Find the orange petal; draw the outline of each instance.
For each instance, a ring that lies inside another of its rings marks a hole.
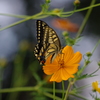
[[[63,48],[62,52],[64,55],[64,62],[68,62],[74,55],[74,52],[72,47],[71,46],[67,46]]]
[[[53,23],[54,27],[64,30],[66,30],[72,32],[77,32],[79,28],[78,25],[73,23],[67,19],[57,19],[53,20]]]
[[[67,64],[71,64],[70,65],[79,63],[80,62],[82,58],[82,54],[80,52],[76,52],[71,60],[68,61]]]
[[[50,80],[50,81],[61,82],[63,80],[67,80],[72,77],[73,79],[74,77],[74,76],[68,73],[67,72],[64,68],[61,68],[55,72],[52,76]]]
[[[59,70],[55,72],[52,76],[50,80],[50,81],[61,82],[62,80],[61,75],[61,71]]]
[[[65,70],[70,74],[75,74],[78,70],[78,68],[79,64],[75,64],[77,65],[71,65],[67,67],[65,67]]]
[[[50,64],[52,65],[43,66],[43,70],[45,74],[50,75],[52,74],[59,69],[59,66],[58,65],[54,65]]]
[[[62,80],[67,80],[72,77],[73,79],[74,76],[73,75],[68,73],[69,72],[64,69],[66,68],[61,68],[61,74]]]

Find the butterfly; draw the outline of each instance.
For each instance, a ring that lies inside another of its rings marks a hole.
[[[37,27],[37,43],[34,50],[34,53],[36,57],[40,63],[40,64],[44,64],[47,58],[51,55],[51,61],[50,62],[52,63],[59,52],[60,52],[61,48],[61,44],[58,36],[56,32],[50,27],[49,26],[48,24],[43,21],[39,20],[38,19],[36,23]]]

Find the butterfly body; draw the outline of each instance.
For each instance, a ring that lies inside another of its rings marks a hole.
[[[40,63],[44,64],[47,58],[51,55],[52,57],[51,56],[51,61],[52,63],[54,59],[61,49],[61,44],[59,38],[54,30],[47,25],[44,21],[38,20],[37,21],[37,42],[38,42],[36,46],[35,47],[34,53],[36,57],[39,61]]]

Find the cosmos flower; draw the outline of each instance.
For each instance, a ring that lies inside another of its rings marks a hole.
[[[82,58],[82,54],[79,52],[74,53],[74,51],[72,47],[71,46],[67,46],[62,49],[62,53],[59,53],[56,57],[52,63],[50,62],[51,56],[47,58],[47,59],[44,66],[43,65],[43,70],[45,74],[50,75],[51,75],[50,81],[61,82],[63,80],[68,80],[70,78],[74,78],[74,77],[73,73],[74,75],[78,70],[79,62],[80,62]]]
[[[98,81],[96,81],[92,83],[93,92],[94,91],[96,91],[100,93],[100,88],[98,86]]]
[[[77,24],[73,23],[67,19],[63,19],[57,18],[52,21],[53,26],[57,28],[62,30],[66,30],[70,32],[77,32],[79,28],[79,26]]]

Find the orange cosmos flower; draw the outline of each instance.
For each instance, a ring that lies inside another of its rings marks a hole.
[[[73,23],[67,19],[56,19],[52,21],[54,27],[64,30],[66,30],[72,32],[77,32],[79,28],[79,26],[78,25]]]
[[[73,73],[74,75],[78,70],[78,68],[79,64],[77,64],[81,61],[82,57],[82,54],[79,52],[74,53],[73,48],[71,46],[67,46],[63,48],[62,53],[59,53],[56,57],[52,63],[50,63],[51,56],[49,57],[48,58],[46,61],[44,66],[43,67],[44,73],[48,75],[52,75],[50,79],[50,81],[61,82],[62,80],[66,80],[70,78],[74,78],[74,77]]]

